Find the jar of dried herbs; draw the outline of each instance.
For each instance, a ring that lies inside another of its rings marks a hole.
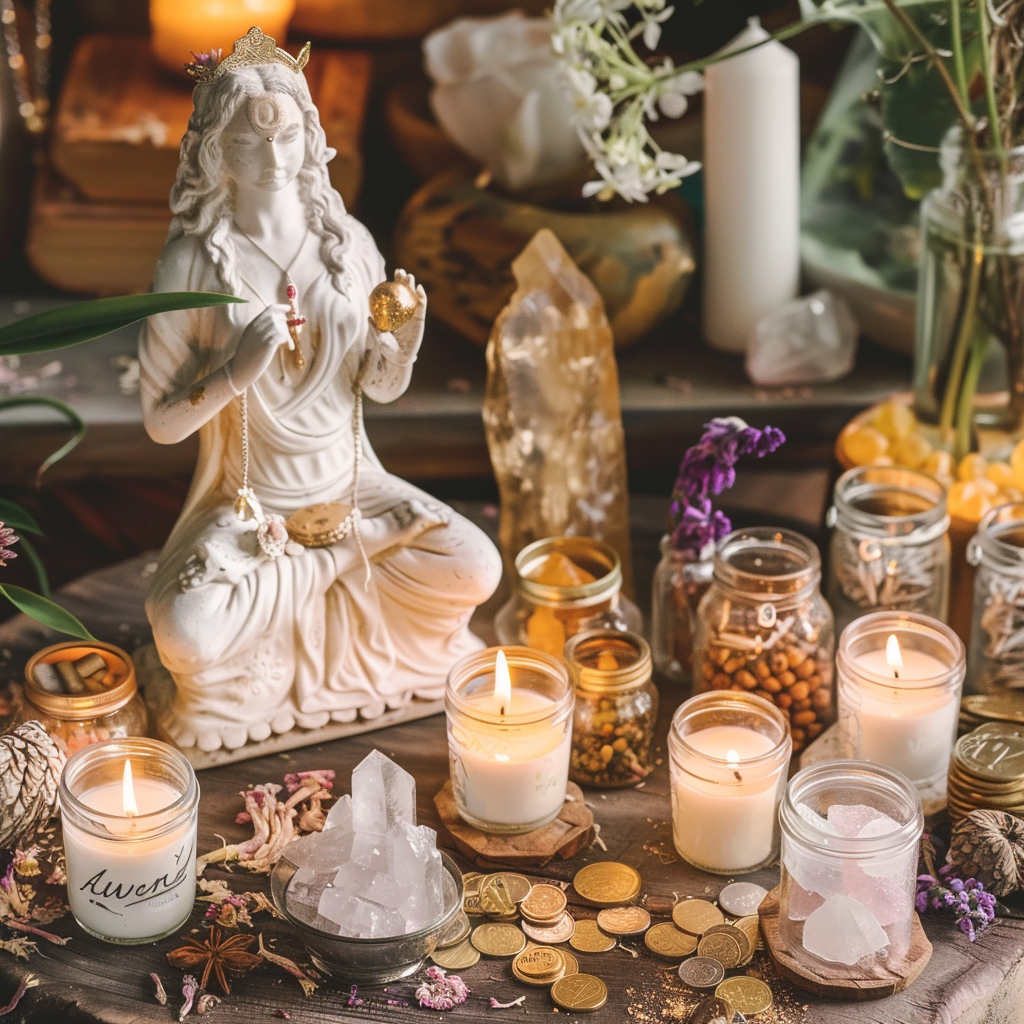
[[[148,735],[148,714],[138,690],[133,662],[127,653],[116,646],[96,641],[71,641],[48,646],[31,657],[26,665],[21,704],[14,725],[33,718],[41,721],[49,734],[69,756],[82,748],[114,738]]]
[[[967,559],[975,567],[972,625],[968,652],[967,687],[977,693],[992,694],[1012,689],[1019,692],[1024,666],[1024,503],[1011,503],[994,508],[982,520],[967,549]]]
[[[653,769],[652,744],[658,709],[658,692],[652,680],[652,656],[647,642],[636,633],[605,629],[581,632],[567,642],[564,656],[572,672],[576,694],[569,778],[580,784],[611,788],[633,785],[645,779]]]
[[[835,638],[832,612],[820,591],[821,567],[819,551],[809,539],[793,531],[769,526],[734,531],[721,540],[716,554],[712,586],[699,605],[694,642],[694,678],[697,692],[712,690],[749,691],[776,704],[790,725],[794,752],[799,752],[835,720],[833,673]]]
[[[835,616],[837,633],[860,615],[882,610],[915,612],[945,621],[948,613],[950,566],[949,520],[944,488],[930,476],[917,471],[895,467],[862,466],[843,474],[835,485],[833,505],[826,520],[834,529],[831,537],[827,596]]]
[[[539,540],[525,547],[516,558],[512,598],[496,614],[495,627],[501,645],[523,645],[561,659],[567,639],[584,630],[600,628],[641,631],[642,617],[636,606],[621,593],[623,579],[619,556],[611,546],[601,541],[585,537],[558,537]]]

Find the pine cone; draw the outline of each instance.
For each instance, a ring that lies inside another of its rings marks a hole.
[[[33,720],[20,725],[10,733],[0,736],[0,850],[8,849],[33,833],[56,813],[58,786],[66,757],[40,722]]]
[[[957,822],[952,831],[948,860],[959,867],[965,876],[974,877],[983,883],[988,891],[997,896],[1004,896],[1024,886],[1024,820],[1008,813],[996,810],[975,810]]]

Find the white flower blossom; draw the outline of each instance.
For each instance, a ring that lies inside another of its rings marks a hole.
[[[630,42],[640,36],[648,50],[658,47],[663,24],[674,12],[665,0],[555,0],[552,16],[552,48],[563,64],[565,81],[573,102],[574,116],[579,137],[599,176],[584,186],[582,195],[607,200],[617,195],[631,202],[645,202],[651,193],[661,193],[678,186],[683,178],[699,169],[700,164],[681,155],[663,152],[651,136],[645,122],[658,119],[659,111],[667,117],[679,117],[687,110],[688,97],[701,90],[703,79],[696,71],[679,72],[667,57],[656,63],[641,61]],[[637,17],[631,28],[627,12],[632,10]]]

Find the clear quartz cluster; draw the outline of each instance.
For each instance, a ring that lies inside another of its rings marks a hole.
[[[501,497],[500,543],[507,565],[529,543],[543,538],[575,535],[603,540],[618,551],[627,580],[630,572],[628,494],[618,378],[612,335],[601,297],[549,229],[541,229],[511,264],[518,288],[494,324],[487,350],[488,375],[483,415],[489,450]]]
[[[328,815],[324,830],[290,844],[286,856],[298,869],[288,885],[288,902],[291,913],[322,930],[359,938],[399,937],[436,923],[444,914],[446,874],[436,847],[436,831],[416,824],[414,777],[376,749],[352,771],[351,794],[340,797]]]
[[[891,940],[885,929],[907,920],[911,911],[905,876],[907,872],[906,858],[880,854],[877,858],[842,863],[833,855],[822,855],[788,844],[782,859],[791,879],[789,899],[789,918],[804,922],[803,947],[822,960],[850,965],[885,950]],[[798,813],[825,837],[866,838],[888,834],[898,829],[899,823],[871,806],[832,804],[824,817],[805,804],[797,806]]]

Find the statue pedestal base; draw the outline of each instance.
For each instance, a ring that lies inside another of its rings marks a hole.
[[[356,735],[444,712],[444,700],[430,700],[415,700],[405,707],[389,710],[373,718],[359,717],[350,722],[331,722],[318,728],[306,729],[297,727],[285,733],[273,734],[263,741],[251,741],[235,749],[222,747],[208,752],[196,747],[182,748],[153,724],[157,737],[179,748],[196,771]],[[157,723],[162,712],[174,697],[174,683],[170,674],[160,662],[154,646],[148,644],[133,655],[138,680],[153,723]]]

